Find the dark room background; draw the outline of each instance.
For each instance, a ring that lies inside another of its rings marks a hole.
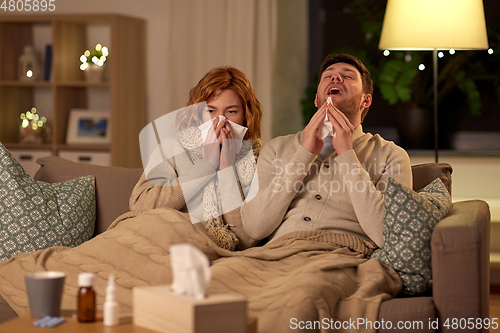
[[[394,141],[407,149],[422,150],[434,148],[432,116],[433,105],[432,84],[432,51],[408,52],[394,51],[386,58],[378,47],[386,0],[309,0],[309,67],[310,87],[304,102],[304,122],[309,120],[311,100],[314,96],[318,70],[322,60],[329,53],[344,52],[351,53],[361,58],[372,73],[375,85],[373,103],[363,125],[366,132],[379,133],[386,138]],[[483,0],[489,44],[494,54],[489,54],[487,50],[473,51],[457,51],[453,56],[443,50],[444,57],[438,60],[438,68],[440,72],[439,123],[439,148],[444,150],[479,151],[489,154],[500,153],[500,11],[496,0]],[[402,66],[412,66],[413,70],[422,62],[425,66],[425,70],[417,72],[410,87],[413,98],[409,101],[389,101],[381,92],[381,71],[386,60],[399,60]],[[420,98],[419,107],[429,111],[416,113],[411,109],[417,105],[411,102],[426,94],[426,98]],[[446,68],[446,73],[441,72]]]

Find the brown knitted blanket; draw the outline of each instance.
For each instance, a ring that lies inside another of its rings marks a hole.
[[[395,295],[402,286],[396,272],[374,259],[367,260],[364,255],[371,253],[370,245],[357,238],[323,231],[299,232],[286,235],[267,245],[238,252],[233,252],[219,248],[209,238],[206,231],[200,223],[193,225],[186,214],[167,208],[160,208],[140,213],[127,213],[118,218],[107,231],[76,248],[55,247],[30,254],[20,254],[7,261],[0,262],[0,294],[19,315],[29,312],[23,275],[27,272],[47,270],[59,270],[67,273],[62,309],[76,309],[77,277],[80,272],[92,272],[96,274],[95,282],[98,310],[102,310],[107,280],[110,273],[115,274],[117,287],[117,301],[121,304],[121,312],[132,312],[132,287],[139,286],[170,284],[172,280],[170,265],[169,246],[176,243],[188,242],[200,248],[210,258],[212,275],[208,293],[237,293],[248,299],[249,316],[258,318],[258,332],[275,332],[300,331],[299,327],[316,324],[317,332],[333,331],[335,321],[351,322],[359,318],[376,321],[380,302]],[[351,331],[352,326],[344,331]]]

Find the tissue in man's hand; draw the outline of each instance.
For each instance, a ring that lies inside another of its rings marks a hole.
[[[242,140],[247,132],[248,128],[237,124],[229,120],[225,117],[221,115],[218,116],[219,120],[219,124],[224,119],[229,123],[231,128],[236,140]],[[214,130],[213,127],[213,123],[217,117],[214,117],[214,118],[204,123],[197,127],[201,130],[203,142],[205,142],[209,132],[209,130]]]
[[[205,298],[205,291],[210,280],[211,274],[209,261],[206,255],[196,247],[190,244],[178,244],[170,246],[171,266],[172,268],[173,282],[171,286],[172,292],[176,294],[180,294],[201,299]]]
[[[332,123],[329,121],[327,113],[325,113],[325,118],[318,128],[318,136],[320,139],[324,139],[325,137],[329,135],[335,137],[335,130],[333,127]],[[332,97],[328,97],[327,102],[329,104],[333,106],[333,104],[331,98]]]

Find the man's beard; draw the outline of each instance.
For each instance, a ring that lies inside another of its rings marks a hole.
[[[343,113],[347,116],[348,119],[352,121],[352,117],[354,117],[357,113],[361,113],[362,112],[361,105],[363,97],[363,95],[362,94],[354,96],[347,100],[338,100],[332,99],[333,104]]]

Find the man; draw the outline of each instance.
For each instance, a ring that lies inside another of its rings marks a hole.
[[[322,64],[315,102],[318,109],[304,130],[294,135],[275,138],[264,147],[258,161],[259,192],[252,200],[244,204],[241,210],[244,229],[249,236],[255,239],[269,238],[270,242],[288,233],[299,231],[327,230],[339,234],[352,236],[380,247],[383,243],[384,192],[389,177],[408,187],[412,186],[411,166],[407,153],[401,148],[377,135],[364,133],[361,124],[372,102],[373,84],[367,69],[356,57],[343,54],[329,55]],[[333,135],[322,139],[317,134],[326,127],[325,123],[331,123]]]

